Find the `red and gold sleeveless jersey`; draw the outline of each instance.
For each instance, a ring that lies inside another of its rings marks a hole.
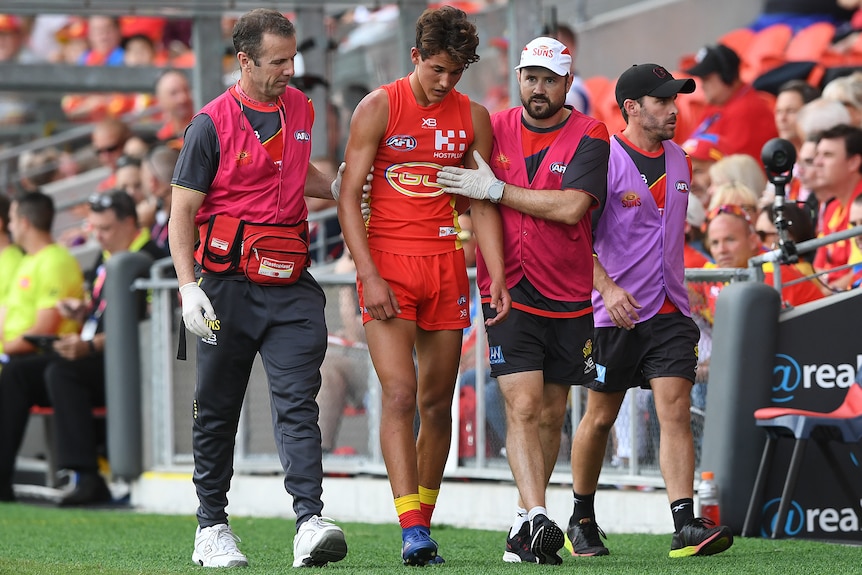
[[[389,98],[389,120],[374,161],[374,177],[370,196],[371,216],[367,226],[369,248],[404,255],[424,255],[445,253],[462,248],[457,238],[459,209],[464,210],[469,204],[455,196],[443,193],[442,188],[436,181],[436,173],[443,166],[461,166],[474,137],[469,98],[453,90],[441,102],[425,107],[418,105],[407,77],[384,86]]]

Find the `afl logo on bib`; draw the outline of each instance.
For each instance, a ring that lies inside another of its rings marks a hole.
[[[688,193],[689,191],[689,184],[686,182],[681,180],[676,182],[675,187],[676,190],[682,193]]]
[[[549,169],[551,173],[563,175],[566,171],[567,165],[559,162],[554,162],[556,163],[551,164]]]
[[[311,138],[309,133],[303,130],[297,130],[294,134],[294,138],[300,142],[310,142]]]
[[[390,166],[385,173],[385,179],[393,189],[404,195],[411,197],[435,197],[443,194],[443,186],[436,182],[436,173],[443,168],[439,164],[428,162],[409,162]]]

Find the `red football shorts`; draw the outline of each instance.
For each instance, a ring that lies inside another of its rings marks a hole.
[[[371,255],[382,278],[387,281],[394,293],[401,310],[398,318],[415,321],[418,327],[430,331],[466,328],[470,326],[469,301],[470,288],[463,251],[459,250],[441,254],[416,256],[395,254],[371,249]],[[363,324],[373,319],[368,313],[365,306],[362,282],[357,282]]]

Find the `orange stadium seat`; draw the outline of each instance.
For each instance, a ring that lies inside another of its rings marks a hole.
[[[755,34],[750,28],[739,28],[727,32],[718,39],[717,43],[722,44],[732,49],[741,57],[747,52],[749,46],[755,35]]]
[[[674,139],[676,143],[681,144],[687,140],[696,129],[702,116],[706,103],[705,96],[699,84],[699,78],[694,78],[698,87],[693,94],[681,94],[677,97],[676,102],[679,111],[677,119],[677,126]],[[675,78],[684,78],[690,77],[681,72],[671,72]]]
[[[750,28],[739,28],[730,31],[719,37],[715,44],[721,44],[730,48],[742,58],[746,52],[755,34]],[[696,53],[690,53],[682,56],[678,63],[678,70],[684,70],[689,69],[696,64]]]
[[[740,76],[744,82],[750,83],[762,73],[784,63],[784,53],[793,34],[791,27],[785,24],[774,24],[756,33],[745,53],[739,55],[742,61]]]
[[[593,76],[583,80],[584,89],[586,90],[590,102],[595,103],[602,101],[606,96],[609,91],[613,91],[613,86],[611,80],[604,76]],[[595,114],[598,113],[594,104],[592,112],[593,116],[600,120],[603,120]]]
[[[605,123],[610,135],[618,133],[625,129],[626,125],[615,97],[615,82],[612,82],[611,89],[608,90],[602,99],[595,103],[595,107],[596,117]]]
[[[789,42],[785,51],[784,57],[786,61],[792,62],[801,61],[818,61],[829,47],[835,34],[835,28],[833,24],[826,22],[819,22],[810,25],[796,33]]]

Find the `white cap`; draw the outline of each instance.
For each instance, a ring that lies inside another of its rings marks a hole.
[[[534,66],[545,68],[560,76],[564,76],[571,73],[572,57],[567,47],[556,39],[545,37],[540,37],[533,40],[526,45],[520,56],[520,63],[515,69]]]
[[[706,214],[705,209],[701,201],[695,196],[691,195],[689,198],[686,217],[686,221],[691,225],[698,228],[702,226],[706,219]]]
[[[305,68],[304,59],[301,53],[296,53],[294,61],[294,72],[293,77],[300,78],[305,76]]]

